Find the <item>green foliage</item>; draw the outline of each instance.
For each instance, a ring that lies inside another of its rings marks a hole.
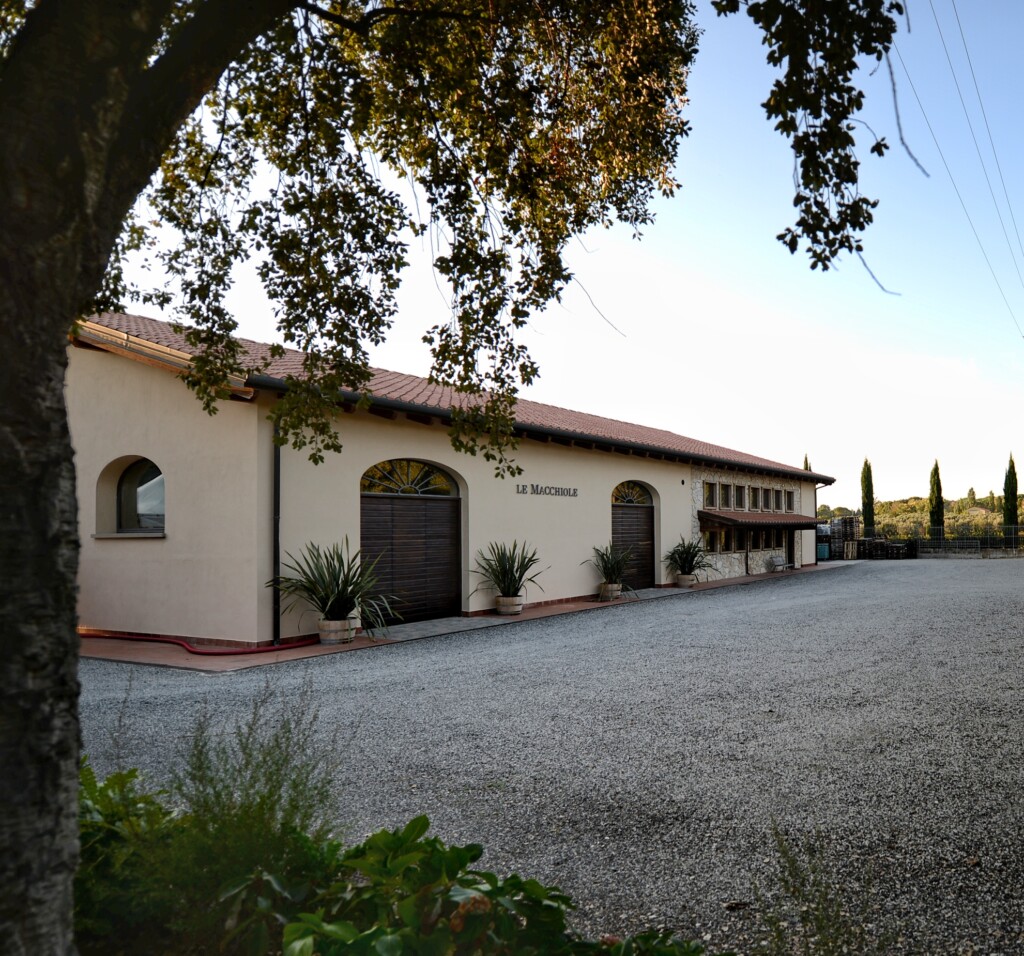
[[[867,891],[862,883],[860,899],[851,900],[834,868],[830,865],[824,838],[818,833],[796,850],[777,828],[773,828],[778,864],[776,902],[769,903],[762,893],[757,893],[770,935],[760,951],[768,956],[838,956],[882,954],[887,953],[892,942],[883,934],[872,935],[866,905]]]
[[[862,517],[864,529],[875,529],[875,502],[873,488],[872,468],[869,460],[865,458],[861,474],[862,504]]]
[[[557,298],[571,277],[562,255],[570,237],[619,220],[639,234],[651,220],[651,199],[676,190],[673,169],[679,143],[689,130],[683,111],[699,33],[691,0],[628,4],[615,0],[495,0],[487,5],[451,0],[382,5],[345,0],[328,5],[282,4],[283,17],[257,4],[238,27],[237,49],[197,43],[205,5],[177,4],[162,33],[135,58],[167,73],[166,110],[188,111],[177,99],[205,95],[198,111],[149,138],[143,156],[117,155],[139,183],[157,174],[117,240],[97,306],[118,308],[126,297],[175,308],[199,354],[185,378],[211,412],[225,395],[229,376],[264,369],[268,355],[251,353],[230,337],[236,325],[226,305],[238,262],[251,262],[276,313],[283,339],[306,355],[271,412],[282,441],[307,450],[314,461],[342,446],[332,423],[337,390],[362,389],[369,382],[368,347],[386,338],[397,308],[396,294],[410,241],[430,231],[436,272],[447,284],[452,313],[423,334],[433,354],[432,378],[459,393],[451,435],[455,447],[495,460],[498,473],[508,473],[516,388],[533,380],[538,368],[516,336],[531,314]],[[767,116],[792,143],[798,166],[797,222],[778,237],[793,251],[805,238],[813,267],[827,268],[843,251],[857,251],[876,202],[860,195],[853,123],[864,97],[851,81],[859,58],[882,59],[890,48],[901,4],[880,0],[808,5],[774,1],[743,6],[764,36],[768,60],[780,74],[764,104]],[[127,288],[121,258],[142,249],[170,279],[156,290]],[[16,32],[24,4],[15,1],[3,29]],[[736,13],[740,0],[716,0],[718,14]],[[188,83],[167,63],[189,63]],[[880,156],[887,145],[878,139],[869,149]],[[154,228],[164,233],[160,247],[152,246]]]
[[[246,716],[227,729],[216,727],[210,714],[201,712],[180,755],[168,793],[139,794],[135,771],[114,775],[98,786],[87,763],[81,769],[83,858],[76,880],[75,934],[82,956],[150,953],[159,939],[162,954],[186,954],[218,951],[211,941],[223,941],[223,953],[270,952],[253,944],[281,932],[272,900],[279,895],[298,906],[317,886],[329,884],[338,872],[339,845],[329,837],[335,807],[332,778],[336,770],[337,740],[321,728],[319,714],[306,688],[294,701],[276,700],[268,688],[260,692]],[[164,800],[173,800],[173,814]]]
[[[618,548],[610,542],[606,547],[594,547],[592,557],[583,561],[581,565],[588,564],[595,568],[604,583],[622,585],[622,580],[632,555],[632,547]]]
[[[1015,529],[1018,523],[1018,484],[1014,460],[1011,452],[1004,480],[1002,516],[1004,527]]]
[[[498,595],[506,597],[515,597],[523,593],[527,584],[534,584],[543,591],[537,579],[542,572],[529,573],[539,562],[536,549],[530,548],[525,541],[521,545],[515,540],[511,546],[500,543],[491,542],[486,551],[478,551],[475,573],[481,576],[483,583],[475,590],[486,589],[496,591]]]
[[[297,4],[238,54],[179,132],[140,208],[136,222],[158,221],[175,236],[154,256],[171,279],[171,291],[191,341],[202,352],[185,379],[211,411],[224,393],[227,374],[261,366],[266,357],[247,354],[229,339],[235,324],[225,305],[234,263],[251,260],[275,309],[284,341],[305,352],[302,370],[287,379],[288,391],[272,412],[282,440],[307,449],[315,460],[341,444],[333,428],[333,401],[339,389],[361,389],[369,380],[367,347],[389,333],[409,241],[430,231],[436,272],[447,283],[452,313],[423,335],[433,354],[432,378],[459,391],[451,439],[458,449],[482,453],[506,470],[517,383],[530,383],[538,369],[515,335],[530,314],[557,297],[570,277],[562,255],[570,236],[620,220],[638,232],[651,220],[650,199],[676,189],[672,174],[677,145],[688,129],[682,110],[698,37],[689,0],[662,0],[641,6],[601,0],[582,5],[561,0],[500,0],[484,5],[456,0],[381,5],[345,0],[327,5]],[[173,32],[198,15],[179,4]],[[167,303],[164,289],[135,291],[145,300]],[[107,303],[132,291],[108,280]]]
[[[426,837],[428,818],[419,816],[401,830],[378,832],[346,854],[343,863],[358,875],[359,882],[342,881],[317,897],[317,912],[306,912],[284,928],[284,956],[335,956],[345,953],[379,956],[383,954],[542,954],[655,954],[697,956],[703,952],[701,945],[675,940],[662,933],[647,933],[629,940],[583,941],[568,931],[565,918],[572,901],[557,889],[514,874],[504,878],[471,868],[484,852],[479,845],[447,847],[439,839]]]
[[[285,611],[308,604],[325,620],[337,621],[358,615],[364,627],[370,629],[385,628],[388,619],[400,616],[392,607],[393,596],[374,593],[379,580],[374,572],[378,559],[368,562],[362,561],[359,550],[351,555],[347,535],[341,545],[335,544],[322,550],[316,543],[308,543],[297,558],[288,553],[282,567],[290,574],[280,575],[265,584],[276,589],[286,598]]]
[[[812,471],[812,468],[808,458],[808,455],[805,453],[803,461],[803,470],[808,471]]]
[[[141,939],[148,938],[160,907],[147,870],[146,856],[167,839],[176,821],[173,814],[162,802],[164,792],[140,793],[137,770],[113,773],[100,784],[87,758],[83,756],[79,776],[79,820],[80,858],[74,884],[76,931],[81,952],[88,954],[95,945],[97,953],[104,940],[118,939],[124,947],[141,946]]]
[[[797,192],[792,203],[800,212],[795,227],[789,227],[777,237],[794,253],[804,239],[812,267],[826,270],[842,252],[861,252],[860,234],[872,221],[876,201],[861,195],[858,188],[859,162],[855,153],[854,118],[863,106],[864,94],[852,82],[859,58],[886,59],[897,29],[894,16],[903,14],[902,3],[883,0],[855,0],[851,2],[814,4],[766,0],[742,5],[764,34],[768,63],[782,70],[763,106],[778,131],[791,140],[796,160]],[[741,0],[713,0],[712,5],[719,15],[739,12]],[[869,151],[880,156],[889,148],[884,139],[875,139]]]
[[[706,553],[698,540],[694,539],[688,542],[681,537],[679,542],[672,546],[665,554],[663,560],[671,572],[677,574],[695,574],[700,571],[713,569],[714,565],[707,560]]]
[[[320,743],[317,714],[306,699],[274,708],[266,691],[248,716],[228,735],[216,733],[208,716],[201,718],[170,792],[182,808],[173,814],[164,804],[167,793],[139,793],[135,771],[113,775],[99,785],[87,763],[82,766],[81,828],[83,853],[76,884],[76,935],[82,956],[227,954],[305,956],[404,954],[610,954],[614,956],[700,956],[704,947],[655,931],[624,939],[583,940],[566,928],[572,901],[558,889],[514,874],[504,877],[472,868],[484,852],[479,845],[449,846],[427,835],[429,821],[421,815],[397,831],[381,831],[345,852],[328,833],[332,741]]]
[[[942,495],[941,478],[937,459],[930,474],[930,490],[928,502],[930,536],[942,537],[944,526],[944,501]]]

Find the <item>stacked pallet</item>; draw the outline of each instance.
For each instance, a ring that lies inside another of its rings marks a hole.
[[[857,516],[848,516],[831,519],[831,553],[834,558],[853,559],[857,558],[857,542],[861,537],[861,519]]]

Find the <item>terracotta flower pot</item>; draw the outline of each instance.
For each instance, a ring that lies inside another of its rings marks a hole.
[[[320,644],[330,645],[353,642],[355,630],[355,622],[353,618],[342,620],[319,620],[318,625]]]
[[[516,596],[504,596],[500,595],[496,597],[496,609],[498,614],[507,615],[517,615],[522,612],[524,603],[524,596],[521,594]]]

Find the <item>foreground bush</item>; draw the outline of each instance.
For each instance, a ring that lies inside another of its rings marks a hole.
[[[329,831],[339,742],[323,734],[309,688],[296,701],[280,702],[267,688],[235,727],[216,728],[209,714],[199,715],[194,734],[180,752],[168,791],[144,792],[134,769],[118,772],[99,782],[86,760],[81,767],[80,808],[81,861],[76,878],[75,938],[82,956],[193,956],[208,953],[299,956],[366,953],[375,956],[466,954],[651,954],[655,956],[698,956],[704,947],[653,932],[626,939],[585,940],[566,929],[571,900],[555,888],[514,875],[503,878],[472,868],[484,851],[479,845],[451,846],[427,835],[428,820],[420,816],[400,830],[379,832],[348,850]]]
[[[334,839],[315,840],[297,831],[276,834],[266,856],[279,870],[259,865],[202,899],[193,880],[208,886],[209,878],[191,854],[202,845],[214,854],[215,824],[191,814],[170,812],[158,794],[140,792],[135,771],[115,774],[100,784],[86,762],[82,770],[81,813],[82,860],[76,884],[76,930],[82,954],[279,953],[291,956],[370,954],[377,956],[461,954],[650,954],[660,956],[699,956],[704,947],[653,932],[626,939],[584,940],[567,930],[566,917],[572,901],[556,889],[515,875],[504,878],[471,868],[484,852],[479,845],[452,847],[427,836],[428,820],[419,816],[401,830],[379,832],[345,852]],[[224,871],[224,859],[239,858],[235,848],[225,845],[207,861],[209,872]],[[246,844],[258,845],[258,834],[252,832]]]

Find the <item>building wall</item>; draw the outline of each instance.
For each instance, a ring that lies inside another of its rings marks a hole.
[[[273,397],[222,403],[217,415],[210,417],[172,372],[99,351],[72,348],[67,384],[67,400],[78,478],[81,555],[79,616],[82,627],[226,642],[270,642],[274,632],[273,593],[264,585],[272,578],[274,433],[266,417]],[[698,468],[641,457],[524,439],[514,456],[524,472],[516,478],[496,479],[492,462],[453,451],[444,426],[356,411],[337,416],[344,450],[315,467],[301,450],[281,449],[281,552],[296,554],[309,542],[329,545],[347,538],[354,550],[360,543],[360,478],[370,467],[386,460],[407,458],[430,462],[452,475],[460,489],[462,552],[462,613],[481,612],[494,606],[491,592],[476,591],[475,556],[491,542],[527,541],[540,556],[540,586],[528,589],[529,604],[595,594],[599,575],[585,563],[594,548],[611,540],[611,494],[621,481],[641,482],[654,499],[656,584],[672,584],[660,556],[681,537],[700,537],[696,511],[703,506],[703,480],[719,480],[797,491],[796,513],[813,513],[814,484]],[[165,536],[110,535],[117,476],[134,457],[150,458],[164,473],[167,517]],[[315,632],[315,617],[291,612],[282,620],[282,637]],[[720,576],[738,576],[746,572],[742,555],[716,555]],[[814,533],[797,533],[797,564],[814,558]]]
[[[792,492],[794,496],[793,511],[780,514],[814,515],[815,483],[714,468],[702,467],[693,469],[693,481],[691,487],[692,504],[691,537],[700,538],[698,510],[745,510],[723,507],[719,501],[716,507],[709,507],[705,500],[705,484],[741,486],[746,489],[746,508],[750,507],[750,487],[755,486],[761,490]],[[768,570],[770,557],[785,555],[785,548],[763,548],[752,550],[736,550],[712,554],[709,559],[715,568],[710,577],[727,578],[763,573]],[[814,546],[815,532],[795,531],[794,536],[794,553],[789,557],[795,568],[816,563]]]
[[[523,440],[514,457],[524,472],[516,478],[496,479],[492,463],[453,451],[444,426],[413,423],[400,416],[389,421],[365,412],[340,415],[339,425],[345,451],[313,468],[302,453],[286,449],[282,455],[282,550],[296,553],[307,541],[325,545],[348,537],[352,547],[358,547],[360,510],[359,485],[363,473],[375,464],[391,459],[410,458],[438,465],[457,480],[462,498],[463,574],[463,612],[481,611],[493,607],[493,593],[475,590],[481,580],[472,572],[477,552],[492,542],[526,541],[537,549],[543,571],[538,581],[544,590],[531,587],[526,597],[529,603],[595,594],[599,580],[593,568],[580,564],[590,558],[594,546],[607,544],[611,538],[611,493],[618,483],[629,480],[640,481],[652,491],[655,503],[655,550],[657,583],[672,583],[659,559],[666,547],[691,526],[690,467],[650,459]],[[308,631],[310,622],[291,619],[285,622],[285,634]],[[569,495],[532,493],[541,489],[569,489]]]
[[[172,373],[100,351],[71,348],[66,393],[72,442],[75,447],[81,547],[78,610],[82,627],[248,643],[267,633],[269,621],[261,600],[261,585],[269,575],[269,457],[260,456],[259,413],[245,402],[225,402],[213,418]],[[165,475],[166,532],[163,538],[103,534],[113,531],[117,477],[133,456],[151,459]]]

